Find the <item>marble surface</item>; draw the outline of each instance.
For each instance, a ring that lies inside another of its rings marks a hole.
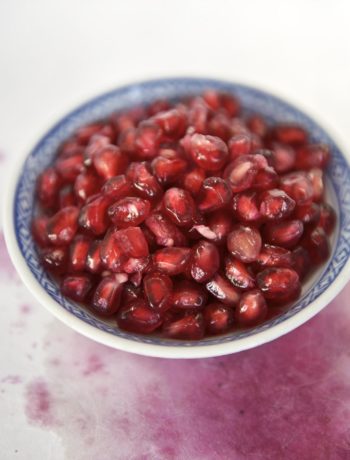
[[[32,298],[19,279],[8,257],[3,238],[0,233],[0,460],[43,458],[49,460],[149,460],[202,460],[227,459],[270,460],[289,459],[350,460],[350,285],[322,312],[306,324],[286,336],[259,348],[226,357],[188,361],[175,361],[134,356],[96,344],[72,331],[56,320]],[[2,0],[0,7],[0,191],[3,196],[5,178],[21,154],[51,122],[83,99],[124,82],[165,75],[207,75],[252,83],[286,96],[326,121],[340,137],[350,152],[347,136],[350,131],[349,105],[350,55],[347,21],[350,11],[348,1],[297,1],[286,4],[274,0],[243,2],[187,0],[186,13],[173,2],[167,5],[159,0],[118,2],[105,0],[50,3]]]

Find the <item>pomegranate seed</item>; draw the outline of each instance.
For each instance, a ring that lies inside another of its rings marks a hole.
[[[109,137],[104,135],[98,134],[94,134],[96,135],[92,136],[89,142],[84,151],[85,164],[87,165],[91,165],[93,157],[101,150],[105,147],[109,146],[111,143],[111,141]]]
[[[305,224],[316,222],[319,220],[320,216],[320,207],[315,203],[311,203],[306,205],[298,206],[296,209],[294,213],[294,217],[299,220],[300,220]]]
[[[256,228],[242,225],[236,225],[228,236],[227,239],[227,247],[230,253],[241,261],[248,263],[256,261],[260,252],[262,244],[262,240],[259,232]]]
[[[63,295],[73,300],[78,302],[82,302],[86,297],[92,287],[91,279],[89,275],[83,274],[79,275],[73,275],[65,277],[62,281],[61,286],[61,291]]]
[[[204,240],[202,240],[193,247],[191,261],[191,276],[196,282],[201,283],[209,281],[212,277],[218,270],[220,265],[220,256],[217,247],[213,244]]]
[[[277,189],[273,189],[262,193],[259,198],[260,204],[260,212],[263,217],[268,220],[280,220],[285,218],[289,216],[293,211],[295,207],[295,201],[291,198],[282,190]]]
[[[162,324],[162,320],[160,314],[156,311],[148,306],[145,300],[141,299],[133,301],[122,307],[119,311],[117,319],[118,326],[122,329],[131,332],[144,334],[148,334],[154,331]]]
[[[35,217],[32,222],[31,229],[32,235],[35,241],[39,246],[40,247],[44,247],[50,244],[47,233],[47,225],[49,220],[47,217],[43,216],[38,216],[40,217]]]
[[[142,298],[141,288],[133,285],[129,283],[125,283],[123,286],[122,299],[121,304],[125,305],[139,298]]]
[[[328,204],[324,203],[320,205],[320,216],[318,221],[317,226],[323,229],[327,235],[330,235],[333,231],[335,226],[336,220],[336,216],[335,212],[331,206]]]
[[[63,145],[59,147],[57,154],[57,156],[63,159],[79,153],[83,154],[84,150],[84,149],[81,145],[77,139],[72,138],[61,144]]]
[[[146,163],[145,162],[139,163],[134,162],[130,164],[127,170],[126,175],[129,180],[137,193],[143,198],[154,200],[160,197],[162,190],[156,179],[150,172]]]
[[[122,265],[122,271],[128,273],[128,274],[139,273],[142,275],[150,265],[150,257],[148,256],[146,257],[142,257],[134,258],[136,257],[131,257],[125,261]]]
[[[228,141],[228,145],[230,160],[233,161],[239,156],[248,155],[252,153],[257,149],[261,148],[261,142],[259,138],[253,134],[237,134]]]
[[[230,185],[233,192],[234,193],[246,190],[252,186],[255,178],[259,169],[267,167],[267,162],[265,158],[261,155],[243,155],[238,157],[232,162],[227,166],[224,172],[224,176],[228,181]]]
[[[155,252],[153,256],[153,263],[156,269],[166,274],[171,276],[180,274],[185,272],[190,260],[191,253],[191,249],[183,247],[170,247],[162,249]]]
[[[131,128],[121,132],[118,137],[118,141],[117,143],[121,151],[126,154],[130,155],[134,155],[135,153],[136,148],[135,144],[136,138],[136,130],[135,128]]]
[[[146,219],[145,223],[149,230],[155,235],[157,244],[161,246],[167,246],[165,247],[176,246],[182,246],[187,244],[186,238],[176,226],[170,222],[159,213],[155,213]]]
[[[220,211],[216,211],[208,216],[207,222],[210,230],[217,236],[214,240],[216,243],[223,243],[230,232],[232,228],[232,218],[228,213]]]
[[[197,165],[207,171],[217,171],[221,169],[227,161],[228,155],[228,150],[226,144],[218,137],[196,133],[187,135],[182,139],[181,143],[187,153]]]
[[[161,130],[163,137],[167,140],[176,140],[184,136],[186,132],[188,122],[187,117],[186,108],[183,106],[177,108],[168,110],[166,111],[160,112],[153,117],[152,120]]]
[[[222,112],[218,112],[212,116],[208,123],[207,129],[207,133],[213,136],[218,137],[227,142],[231,136],[231,120],[226,114]]]
[[[131,182],[127,179],[125,175],[120,175],[112,178],[105,182],[101,190],[104,195],[109,197],[112,199],[117,200],[123,198],[131,193]]]
[[[64,158],[60,157],[56,160],[56,168],[58,172],[63,179],[65,181],[69,182],[73,182],[76,178],[84,169],[84,160],[83,153],[77,153]]]
[[[184,175],[180,183],[185,190],[189,191],[193,195],[197,195],[199,192],[203,182],[206,176],[205,177],[205,172],[203,169],[199,168],[195,168],[190,171],[184,174]]]
[[[247,125],[250,131],[261,138],[265,137],[267,133],[268,129],[267,124],[264,118],[257,114],[253,114],[255,115],[250,116],[247,121]]]
[[[200,313],[185,315],[184,317],[171,322],[164,323],[162,330],[164,336],[174,339],[191,340],[197,340],[201,339],[204,335],[204,323],[202,315]]]
[[[224,333],[231,328],[234,322],[234,315],[232,309],[222,304],[218,303],[213,303],[206,306],[203,313],[203,316],[205,324],[206,332],[210,334],[220,334]]]
[[[100,189],[101,185],[98,177],[93,170],[89,169],[79,174],[76,179],[74,185],[74,191],[76,196],[80,203],[85,203],[89,197],[98,193]]]
[[[59,202],[59,208],[61,209],[70,206],[75,206],[77,205],[76,198],[73,187],[70,183],[70,185],[67,185],[60,189],[59,194],[58,200]]]
[[[172,293],[173,283],[170,277],[162,273],[154,272],[145,276],[143,280],[143,286],[145,294],[149,303],[152,308],[163,311],[167,309],[171,306],[170,301],[170,297]]]
[[[151,104],[147,107],[147,111],[150,116],[152,116],[158,113],[159,112],[169,110],[171,107],[170,103],[166,100],[157,100]]]
[[[120,306],[121,298],[123,290],[124,283],[126,283],[128,279],[127,275],[120,273],[114,275],[103,277],[97,287],[94,293],[92,300],[92,306],[95,311],[99,314],[107,317],[112,315],[116,313]]]
[[[199,194],[198,203],[198,208],[202,213],[206,213],[214,211],[222,208],[226,206],[230,201],[232,197],[232,192],[230,188],[225,180],[218,177],[210,177],[205,179],[203,183]]]
[[[300,284],[299,277],[296,271],[289,268],[285,268],[278,267],[274,268],[268,268],[259,273],[256,278],[257,284],[266,299],[274,299],[278,300],[279,297],[284,297],[293,294],[296,290],[300,289]]]
[[[36,194],[41,205],[45,208],[51,208],[55,207],[57,200],[59,189],[62,182],[60,177],[55,168],[49,167],[41,173],[37,180]]]
[[[241,261],[234,258],[228,257],[225,264],[225,272],[226,276],[233,285],[234,286],[241,289],[250,289],[255,286],[255,282],[253,277],[249,271],[247,266],[244,265]]]
[[[309,170],[307,174],[312,186],[313,192],[313,200],[318,202],[322,200],[323,199],[324,191],[324,185],[323,172],[321,169],[317,168],[313,168]]]
[[[240,108],[240,105],[238,101],[235,97],[228,93],[222,92],[217,92],[214,90],[209,90],[204,92],[203,97],[204,100],[212,110],[224,109],[229,116],[232,117],[236,116],[239,112]]]
[[[282,143],[291,145],[295,146],[303,144],[307,142],[308,136],[305,130],[301,126],[290,124],[280,124],[272,129],[271,133],[273,138]]]
[[[195,212],[195,204],[189,192],[179,188],[174,187],[167,190],[164,195],[163,200],[163,208],[166,215],[171,221],[177,225],[182,227],[191,225],[193,221]]]
[[[233,118],[231,121],[231,130],[232,136],[234,136],[242,134],[250,135],[251,133],[248,128],[244,121],[240,118],[236,117],[238,118]]]
[[[61,247],[45,248],[40,255],[40,259],[45,269],[46,269],[57,274],[61,274],[65,273],[67,269],[68,259],[68,254],[67,247],[63,246]]]
[[[255,325],[261,322],[266,317],[267,313],[267,307],[266,302],[262,293],[258,290],[252,290],[243,294],[239,302],[235,315],[236,319],[240,325],[245,326],[250,326]]]
[[[297,205],[301,205],[306,204],[312,201],[313,195],[313,189],[312,184],[306,173],[301,171],[290,173],[281,177],[280,187],[292,198],[294,199]]]
[[[49,219],[46,227],[47,237],[50,243],[57,246],[66,245],[70,243],[73,239],[77,231],[78,227],[78,222],[79,208],[72,206],[62,209]]]
[[[124,173],[127,166],[127,159],[125,155],[121,152],[119,148],[113,145],[108,145],[101,149],[94,155],[92,160],[95,168],[99,176],[105,181],[111,178],[120,174]]]
[[[281,143],[273,142],[271,146],[272,147],[271,154],[268,159],[270,165],[274,168],[277,173],[285,173],[291,170],[295,167],[296,155],[295,150],[291,146],[282,144]]]
[[[260,213],[258,203],[257,196],[257,192],[251,191],[246,191],[235,194],[233,200],[233,210],[236,218],[240,221],[244,223],[259,223],[262,217]]]
[[[79,219],[79,225],[83,228],[96,235],[101,235],[105,233],[110,223],[108,217],[108,207],[110,206],[111,202],[110,198],[102,195],[98,195],[90,201],[81,209]]]
[[[176,284],[173,291],[170,301],[173,307],[177,309],[181,309],[200,310],[206,305],[208,296],[204,288],[196,283],[189,281],[185,280]]]
[[[187,162],[182,158],[179,155],[175,150],[169,149],[162,149],[159,154],[152,162],[152,170],[154,175],[161,184],[168,184],[172,183],[178,179],[185,171],[187,167]]]
[[[279,177],[272,167],[267,167],[266,168],[260,169],[257,173],[254,180],[254,184],[253,185],[255,190],[260,190],[260,191],[273,189],[274,188],[278,187],[279,183]]]
[[[303,279],[311,269],[311,262],[309,254],[307,250],[301,246],[299,246],[294,249],[292,253],[293,259],[293,263],[292,267],[298,274],[300,279]]]
[[[100,258],[103,263],[107,269],[113,272],[117,272],[121,270],[121,264],[127,260],[127,255],[123,254],[122,248],[118,244],[115,238],[116,229],[110,228],[107,232],[101,244],[100,249]]]
[[[100,255],[101,245],[101,241],[99,240],[95,240],[91,242],[87,255],[86,260],[86,268],[89,272],[94,273],[100,273],[102,270],[102,263]]]
[[[293,263],[294,261],[292,252],[284,248],[267,244],[264,244],[260,253],[257,260],[257,264],[262,267],[268,268],[269,267],[280,267],[293,268]]]
[[[206,282],[206,287],[209,293],[213,296],[219,300],[224,304],[230,306],[235,306],[238,302],[240,297],[238,289],[232,286],[232,284],[224,277],[217,273],[207,284]]]
[[[91,242],[90,238],[84,235],[77,235],[74,239],[70,247],[70,270],[75,271],[81,272],[84,270],[87,258],[88,252],[90,248]]]
[[[292,247],[296,245],[300,239],[303,233],[304,228],[303,223],[299,220],[289,220],[284,222],[276,223],[269,223],[265,225],[264,231],[264,235],[267,241],[271,244],[288,248]]]
[[[97,134],[103,127],[103,126],[102,122],[95,122],[97,123],[92,123],[88,125],[84,126],[83,126],[77,130],[76,135],[78,142],[82,145],[86,145],[94,134]]]
[[[329,244],[327,236],[323,229],[319,227],[316,227],[305,234],[301,244],[305,247],[309,254],[312,264],[319,264],[325,261],[329,258],[330,252]]]
[[[150,211],[151,206],[149,201],[136,197],[126,197],[118,201],[108,208],[108,215],[111,221],[115,224],[120,228],[124,228],[130,226],[137,226],[146,219]]]
[[[150,121],[142,121],[139,125],[136,130],[135,135],[135,141],[134,141],[136,153],[138,158],[144,160],[151,159],[155,157],[158,153],[159,147],[162,140],[162,131],[160,127],[154,122]]]
[[[135,128],[136,126],[136,121],[130,114],[124,113],[126,114],[117,114],[119,115],[112,114],[111,119],[112,124],[114,125],[117,132],[120,133],[120,132],[125,131],[131,128]]]
[[[329,161],[330,157],[330,152],[328,146],[323,144],[311,144],[304,146],[297,150],[296,161],[296,168],[301,169],[321,168],[324,169],[327,165]]]

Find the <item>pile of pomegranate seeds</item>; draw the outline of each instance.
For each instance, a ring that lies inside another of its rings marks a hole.
[[[174,339],[197,340],[207,335],[222,334],[236,328],[256,325],[299,296],[302,280],[329,257],[329,237],[335,225],[335,214],[330,205],[324,202],[324,170],[331,156],[327,146],[310,142],[304,127],[288,124],[271,125],[260,115],[240,116],[240,104],[233,95],[209,90],[202,95],[179,102],[157,101],[148,107],[129,110],[81,128],[59,148],[55,162],[41,174],[37,181],[38,211],[32,222],[32,234],[38,246],[43,266],[58,278],[64,295],[82,304],[98,315],[114,318],[121,329],[142,334],[157,334]]]

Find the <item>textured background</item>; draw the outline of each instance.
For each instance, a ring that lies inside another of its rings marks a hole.
[[[19,280],[9,261],[2,236],[0,242],[0,418],[0,460],[44,458],[50,460],[171,459],[191,460],[234,459],[264,460],[269,459],[350,459],[350,319],[349,304],[350,286],[326,309],[307,324],[285,337],[258,349],[222,358],[191,361],[170,361],[138,357],[108,349],[79,336],[55,320],[35,302]],[[341,140],[350,153],[350,140],[350,42],[348,34],[349,1],[297,0],[288,3],[275,0],[255,1],[135,1],[37,1],[1,0],[0,5],[0,191],[2,197],[5,180],[16,160],[52,122],[86,98],[123,83],[160,76],[193,75],[225,78],[256,85],[286,97],[325,122]]]

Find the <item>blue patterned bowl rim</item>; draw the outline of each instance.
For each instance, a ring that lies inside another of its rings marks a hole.
[[[17,170],[15,179],[11,181],[6,202],[4,223],[5,237],[11,257],[23,281],[40,302],[56,316],[75,330],[97,341],[116,348],[145,355],[178,358],[190,358],[216,356],[244,350],[274,339],[302,324],[327,305],[342,288],[350,276],[349,256],[350,246],[350,182],[349,165],[343,153],[330,136],[315,121],[298,109],[281,99],[258,89],[240,84],[204,78],[169,78],[142,82],[121,87],[99,96],[82,105],[65,116],[44,135],[30,152],[26,152],[24,161]],[[286,312],[250,330],[241,330],[222,336],[195,341],[179,341],[150,336],[144,336],[121,331],[114,325],[105,323],[77,304],[63,297],[51,276],[42,269],[30,231],[30,223],[32,218],[35,181],[39,173],[51,163],[57,147],[81,125],[102,118],[110,113],[134,106],[147,104],[156,99],[168,98],[173,99],[202,92],[208,88],[231,92],[240,99],[247,112],[263,113],[270,122],[282,121],[300,123],[310,132],[312,140],[329,144],[332,152],[332,159],[327,173],[338,208],[338,231],[335,238],[332,257],[319,275],[317,281]]]

